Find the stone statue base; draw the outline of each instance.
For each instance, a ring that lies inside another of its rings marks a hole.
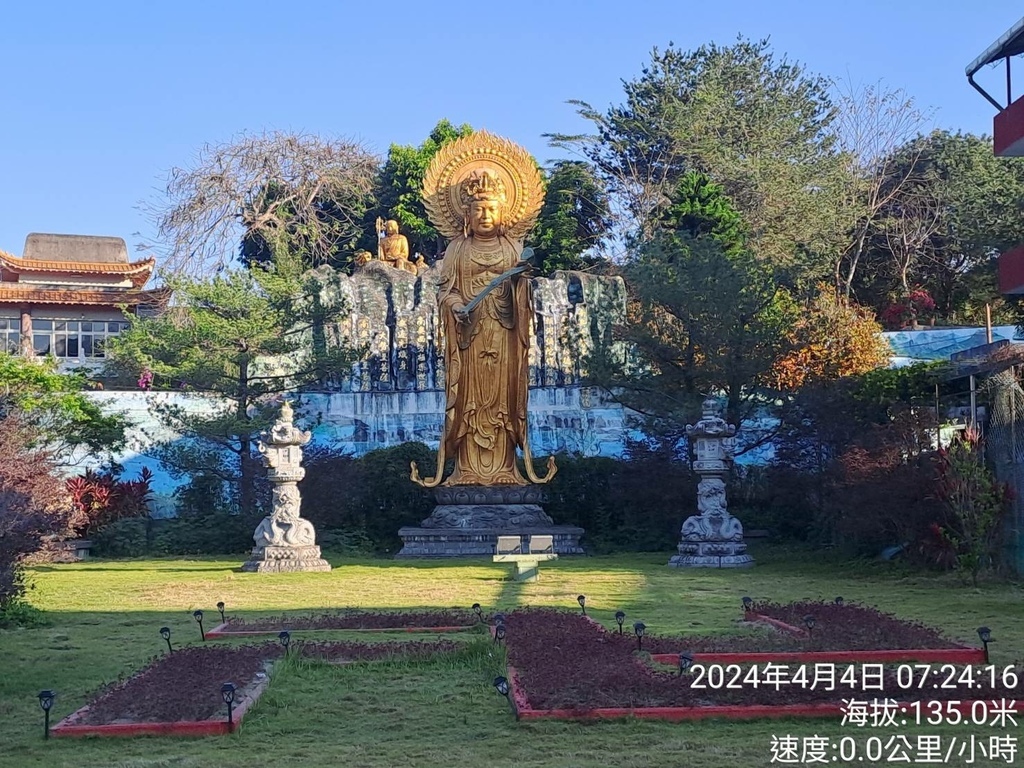
[[[746,545],[742,536],[742,527],[738,520],[730,516],[721,517],[717,516],[697,515],[689,518],[684,522],[682,539],[678,547],[678,554],[671,558],[668,565],[674,567],[740,568],[753,566],[754,560],[746,551]],[[727,537],[723,537],[720,532],[726,528],[732,533]]]
[[[416,558],[446,558],[491,556],[495,554],[498,537],[512,534],[525,536],[542,535],[552,535],[554,553],[560,555],[581,555],[585,553],[579,542],[585,530],[572,526],[551,526],[510,529],[456,528],[452,529],[403,527],[398,531],[404,546],[396,556],[397,559]]]
[[[396,558],[494,556],[498,535],[552,535],[555,554],[585,554],[579,542],[584,529],[568,526],[556,526],[541,506],[546,497],[539,486],[523,486],[440,486],[434,490],[437,505],[430,516],[421,523],[421,527],[405,527],[398,532],[404,544]]]
[[[249,560],[242,565],[241,570],[245,572],[277,573],[282,572],[298,572],[305,571],[324,572],[332,570],[330,564],[321,557],[320,547],[313,545],[306,546],[269,545],[254,547]]]

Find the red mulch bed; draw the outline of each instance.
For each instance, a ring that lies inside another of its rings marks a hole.
[[[765,616],[788,624],[800,631],[796,633],[750,627],[753,632],[731,636],[664,636],[652,635],[644,638],[643,648],[654,654],[666,654],[687,651],[694,653],[768,653],[922,649],[946,650],[964,648],[961,644],[946,637],[936,629],[917,622],[908,621],[863,605],[853,604],[838,605],[824,602],[803,602],[784,604],[757,601],[745,615],[753,622],[756,616]],[[809,635],[804,627],[804,618],[811,614],[816,618],[813,630]]]
[[[219,692],[223,683],[230,682],[236,686],[236,703],[260,682],[269,662],[283,657],[284,649],[279,643],[265,643],[258,645],[229,647],[212,645],[185,647],[155,658],[137,674],[100,690],[88,705],[55,726],[54,735],[61,735],[61,726],[72,726],[65,735],[75,735],[84,726],[114,726],[132,724],[195,724],[222,716],[226,722],[226,707]],[[352,642],[294,643],[290,653],[329,662],[384,661],[427,658],[437,654],[454,652],[464,646],[456,642],[440,640],[433,642],[419,641],[368,644]],[[211,735],[212,731],[167,728],[167,735]],[[110,735],[135,735],[131,728],[110,731]]]
[[[74,725],[101,725],[131,722],[137,723],[207,720],[223,710],[226,718],[226,706],[222,700],[220,690],[223,683],[230,682],[235,685],[240,698],[241,691],[255,680],[258,673],[264,672],[266,662],[280,656],[283,650],[279,645],[263,644],[258,646],[228,647],[185,647],[157,658],[137,674],[100,692],[76,721]]]
[[[974,688],[957,687],[922,691],[899,689],[893,668],[887,668],[883,689],[866,692],[838,684],[838,679],[846,665],[838,665],[836,690],[830,691],[795,685],[783,685],[779,687],[742,685],[738,688],[691,689],[692,677],[655,669],[636,650],[636,638],[606,631],[580,614],[546,610],[520,610],[508,614],[506,620],[509,665],[517,670],[519,681],[531,707],[541,709],[585,711],[601,708],[697,707],[735,705],[768,705],[838,703],[845,698],[888,698],[900,700],[929,699],[1024,699],[1024,674],[1014,688],[990,687],[986,681]],[[800,665],[788,665],[791,674]]]
[[[252,633],[307,630],[382,630],[423,628],[429,630],[472,627],[480,621],[471,611],[457,610],[380,612],[356,610],[300,616],[285,615],[274,617],[247,619],[230,617],[222,624],[209,632],[207,636]]]

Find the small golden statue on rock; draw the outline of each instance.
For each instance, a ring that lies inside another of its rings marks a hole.
[[[376,230],[378,234],[378,252],[377,259],[391,266],[415,275],[427,267],[422,256],[418,255],[417,262],[410,261],[408,238],[400,233],[398,221],[392,219],[385,221],[379,216],[376,221]]]
[[[536,219],[543,200],[543,182],[535,161],[523,147],[483,131],[447,144],[435,155],[426,173],[423,194],[430,220],[442,235],[452,239],[443,257],[438,297],[447,379],[445,418],[434,478],[421,478],[413,462],[411,480],[430,489],[441,483],[446,459],[454,459],[455,467],[445,486],[507,486],[549,482],[557,470],[552,456],[545,477],[538,477],[534,471],[528,438],[527,409],[530,333],[532,314],[529,251],[524,252],[522,241]],[[517,465],[516,449],[523,451],[525,478]]]

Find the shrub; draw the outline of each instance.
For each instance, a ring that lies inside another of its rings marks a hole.
[[[821,521],[823,532],[837,544],[860,554],[876,554],[885,546],[895,544],[909,545],[908,553],[918,552],[922,541],[927,537],[929,524],[941,514],[933,494],[936,456],[930,444],[934,421],[930,413],[908,409],[894,410],[891,422],[874,427],[838,456],[827,472],[825,479],[826,490]]]
[[[225,483],[217,476],[201,474],[194,477],[191,482],[177,490],[177,517],[160,521],[152,529],[150,551],[157,555],[200,555],[237,554],[246,552],[253,547],[253,534],[263,515],[259,510],[239,511],[230,503]]]
[[[82,538],[92,536],[100,529],[122,519],[148,517],[151,492],[150,483],[154,474],[144,466],[138,479],[123,481],[110,473],[98,473],[90,470],[83,476],[67,479],[66,487],[71,496],[75,512],[73,523],[75,535]]]
[[[92,535],[91,554],[96,557],[115,558],[143,557],[150,553],[148,530],[151,521],[147,519],[136,519],[118,520],[105,526]]]
[[[54,471],[55,467],[52,456],[44,451],[30,448],[36,435],[13,415],[0,420],[0,492],[0,624],[19,622],[29,614],[24,600],[25,582],[23,565],[26,558],[45,549],[47,543],[67,532],[71,513],[70,500]]]
[[[306,451],[304,463],[306,474],[299,487],[302,497],[302,514],[316,526],[322,544],[336,536],[346,537],[364,552],[367,545],[379,552],[392,554],[402,545],[397,533],[402,526],[416,526],[431,513],[435,504],[433,494],[410,482],[409,463],[415,460],[421,468],[433,467],[437,454],[422,443],[405,443],[394,447],[372,451],[357,459],[327,447],[315,446]]]
[[[629,459],[615,459],[603,457],[558,457],[559,473],[548,488],[549,501],[545,508],[556,524],[577,525],[586,530],[585,544],[590,552],[635,551],[661,551],[674,548],[678,542],[681,525],[686,518],[696,513],[696,477],[687,464],[669,451],[651,450],[631,445]]]
[[[957,570],[970,574],[971,582],[976,585],[979,572],[997,566],[1003,528],[1009,508],[1010,496],[1009,488],[998,480],[985,462],[983,444],[980,434],[975,429],[968,429],[947,448],[939,451],[938,468],[938,496],[945,508],[944,525],[939,526],[937,532],[954,555]]]

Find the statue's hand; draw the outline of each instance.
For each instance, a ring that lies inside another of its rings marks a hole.
[[[464,304],[459,303],[454,305],[452,310],[457,324],[461,326],[469,322],[469,314]]]

